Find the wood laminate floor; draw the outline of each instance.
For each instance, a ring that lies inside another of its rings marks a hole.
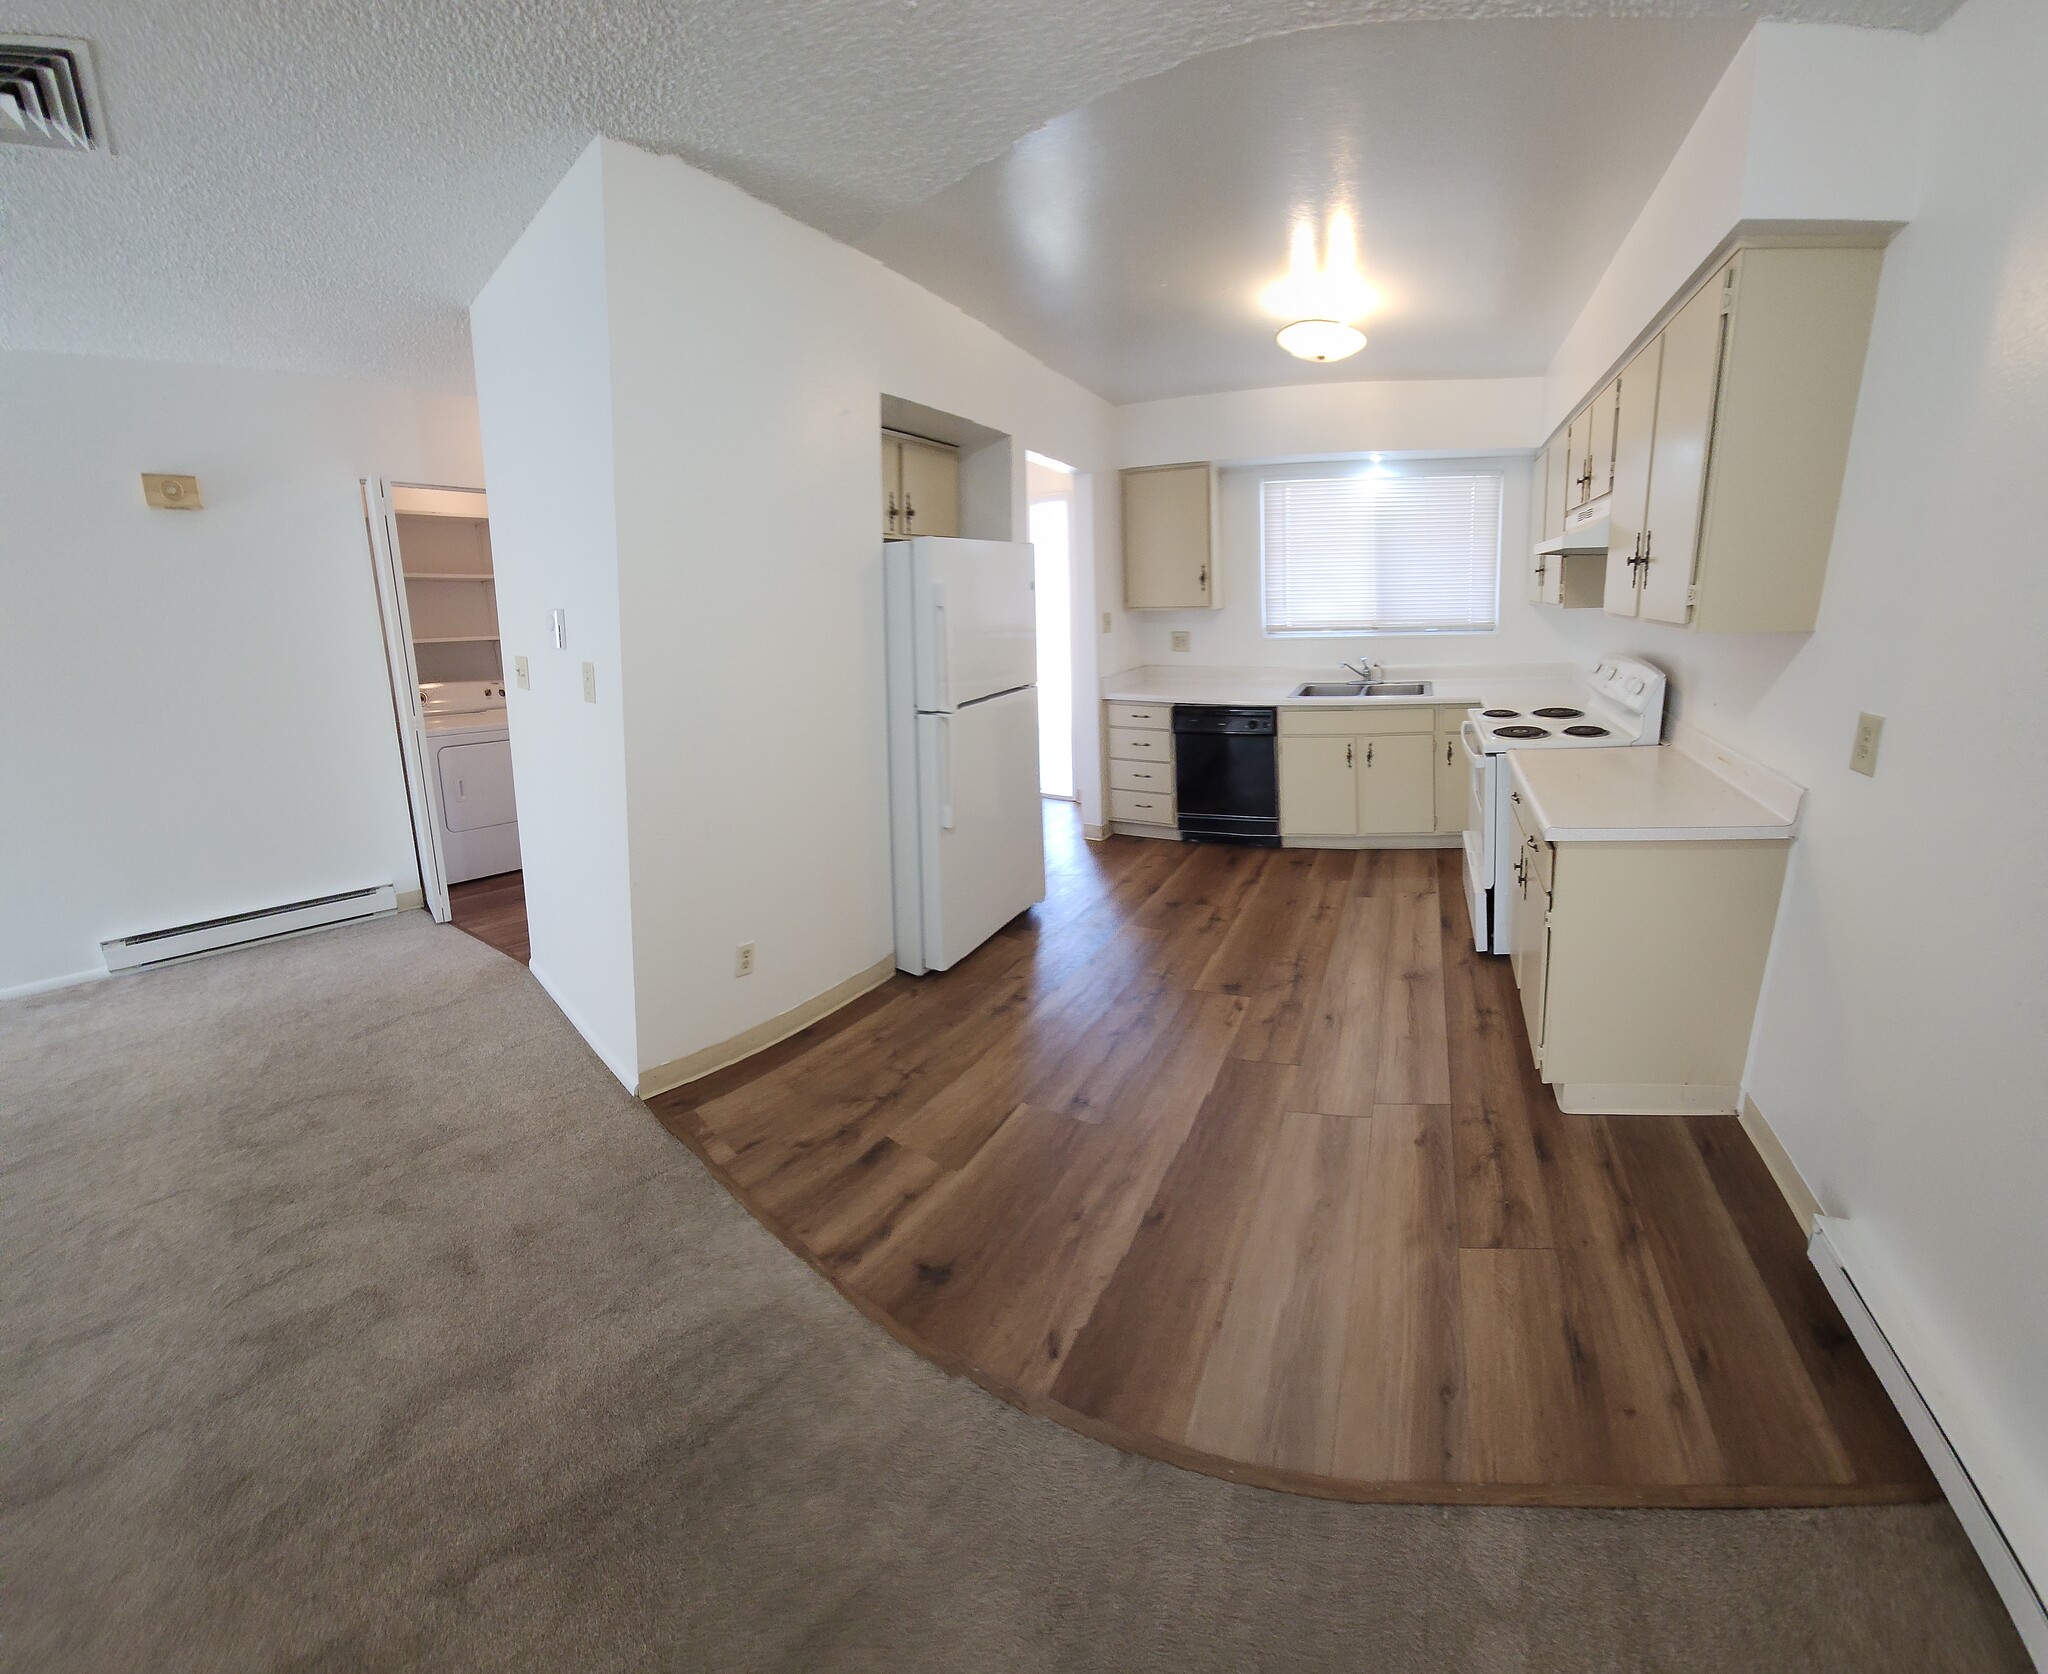
[[[449,886],[451,922],[459,929],[521,963],[529,964],[530,952],[522,872],[517,870]]]
[[[1933,1481],[1806,1260],[1797,1226],[1734,1118],[1566,1117],[1532,1070],[1507,962],[1472,951],[1454,851],[1271,851],[1118,838],[1083,844],[1069,807],[1048,809],[1050,898],[947,974],[891,982],[792,1040],[651,1103],[753,1213],[901,1340],[1015,1403],[1117,1445],[1239,1480],[1356,1499],[1606,1505],[1795,1505],[1932,1497]]]

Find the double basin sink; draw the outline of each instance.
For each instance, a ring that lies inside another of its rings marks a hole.
[[[1431,681],[1398,682],[1353,680],[1334,682],[1311,682],[1300,685],[1292,695],[1298,698],[1368,698],[1427,697],[1431,695]]]

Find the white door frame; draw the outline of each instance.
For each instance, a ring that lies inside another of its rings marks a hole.
[[[481,488],[360,479],[396,729],[413,826],[416,853],[426,908],[436,922],[449,923],[451,912],[440,834],[443,824],[437,777],[429,770],[425,726],[401,556],[392,503],[392,489],[399,488],[482,496]]]

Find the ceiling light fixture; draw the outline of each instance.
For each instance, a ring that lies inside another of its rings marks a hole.
[[[1324,234],[1322,260],[1318,263],[1316,229],[1311,219],[1298,218],[1291,232],[1289,274],[1266,288],[1260,299],[1268,311],[1290,321],[1276,336],[1280,347],[1300,358],[1324,363],[1352,356],[1366,345],[1367,338],[1351,322],[1377,308],[1381,295],[1360,273],[1355,227],[1349,212],[1340,209],[1330,213]]]
[[[1292,322],[1278,331],[1276,341],[1285,351],[1301,359],[1324,363],[1344,359],[1366,347],[1367,337],[1355,327],[1340,321],[1324,319],[1305,319]]]

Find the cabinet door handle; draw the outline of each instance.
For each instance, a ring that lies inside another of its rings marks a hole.
[[[904,497],[904,508],[903,515],[906,528],[914,521],[915,513],[913,504],[907,492]]]
[[[1446,740],[1444,764],[1448,766],[1452,765],[1454,758],[1454,742]]]
[[[1208,584],[1208,566],[1205,562],[1198,571],[1198,588],[1206,592]]]
[[[1355,766],[1354,753],[1355,747],[1352,743],[1347,741],[1347,768]]]
[[[894,529],[898,524],[900,513],[894,494],[888,496],[887,505],[887,520],[890,528]]]
[[[1366,766],[1371,767],[1374,756],[1374,745],[1369,741],[1366,756]]]

